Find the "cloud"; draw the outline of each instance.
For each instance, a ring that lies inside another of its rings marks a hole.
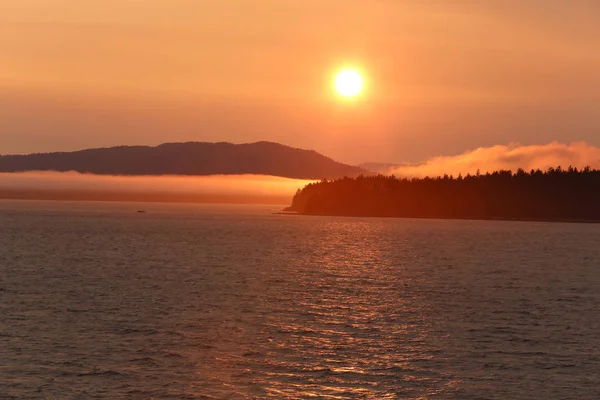
[[[388,169],[386,172],[397,176],[408,177],[439,176],[446,174],[456,176],[460,173],[464,175],[468,173],[473,174],[478,170],[482,173],[500,170],[516,170],[521,167],[527,171],[534,169],[546,169],[559,166],[566,168],[570,166],[581,168],[589,165],[594,168],[600,168],[600,148],[591,145],[584,142],[576,142],[569,144],[555,142],[543,145],[532,145],[526,146],[518,144],[498,145],[487,147],[482,147],[454,156],[443,156],[432,158],[422,164],[405,165]]]
[[[140,199],[139,194],[158,195],[169,195],[168,199],[186,198],[191,199],[245,199],[251,198],[254,202],[263,199],[267,199],[271,202],[279,200],[290,201],[297,189],[303,187],[312,181],[261,175],[228,175],[194,176],[118,176],[83,174],[75,172],[57,172],[35,171],[18,173],[0,173],[0,192],[15,191],[38,191],[96,193],[107,193],[127,195],[137,195],[136,199]]]

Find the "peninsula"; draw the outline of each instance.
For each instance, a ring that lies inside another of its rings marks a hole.
[[[448,219],[487,219],[600,222],[600,170],[556,167],[544,171],[538,170],[514,172],[507,170],[490,173],[454,177],[450,176],[404,179],[382,175],[326,180],[308,185],[297,192],[290,207],[285,210],[307,215],[322,215],[376,217],[437,218]]]

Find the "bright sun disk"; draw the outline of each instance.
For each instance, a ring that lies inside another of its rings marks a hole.
[[[363,79],[359,73],[355,70],[351,69],[345,69],[337,74],[335,81],[335,86],[336,90],[341,96],[348,97],[353,97],[357,95],[362,91],[363,87]]]

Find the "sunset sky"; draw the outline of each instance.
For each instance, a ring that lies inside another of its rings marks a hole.
[[[413,0],[1,0],[0,5],[0,154],[66,150],[126,144],[155,144],[178,141],[229,141],[237,143],[270,140],[297,147],[314,149],[343,162],[356,163],[367,161],[404,162],[458,154],[470,149],[518,142],[525,145],[584,141],[600,147],[600,1],[590,0],[473,0],[469,1]],[[366,90],[355,100],[342,99],[332,91],[333,74],[347,65],[362,71]]]

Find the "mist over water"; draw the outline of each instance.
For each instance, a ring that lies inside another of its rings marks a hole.
[[[84,191],[122,193],[158,193],[223,195],[232,196],[279,197],[291,200],[297,189],[301,188],[313,181],[262,175],[222,175],[200,176],[176,176],[170,175],[148,176],[120,176],[85,174],[73,172],[34,171],[15,173],[0,173],[0,190],[33,190],[66,191]]]
[[[492,172],[500,170],[510,170],[515,171],[520,168],[528,171],[532,169],[540,169],[544,170],[561,166],[564,170],[571,166],[581,169],[587,166],[594,168],[600,168],[600,148],[591,145],[584,142],[565,144],[557,142],[553,142],[542,145],[521,145],[516,143],[507,145],[497,145],[489,147],[482,147],[467,151],[459,155],[435,157],[419,164],[391,167],[381,172],[404,177],[423,177],[427,176],[434,177],[446,174],[456,176],[469,174]]]
[[[276,197],[284,199],[286,204],[291,199],[297,190],[314,181],[265,175],[220,175],[198,176],[176,175],[143,176],[113,175],[99,175],[74,172],[31,171],[14,173],[0,173],[0,190],[84,191],[123,193],[145,193],[196,194],[235,196]],[[434,157],[421,163],[400,165],[394,167],[383,164],[378,168],[376,163],[372,169],[372,173],[394,174],[401,177],[415,177],[474,174],[478,171],[482,173],[504,170],[516,171],[519,167],[527,171],[534,169],[546,169],[560,166],[564,169],[572,166],[581,169],[585,167],[600,168],[600,148],[581,142],[566,144],[554,142],[544,145],[525,145],[514,144],[483,147],[467,151],[459,155]]]
[[[138,214],[139,205],[130,203],[0,202],[0,393],[7,398],[246,399],[250,398],[487,399],[600,399],[600,341],[597,318],[600,312],[600,274],[598,270],[600,224],[580,224],[316,217],[272,215],[275,206],[238,206],[145,204],[148,213]]]

